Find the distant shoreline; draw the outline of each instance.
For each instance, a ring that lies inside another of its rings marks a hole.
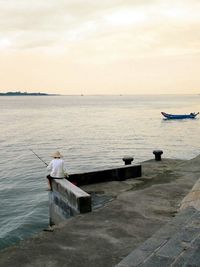
[[[18,92],[12,92],[0,93],[0,96],[55,96],[59,94],[54,94],[42,93],[38,92],[40,93],[31,93],[16,91]]]

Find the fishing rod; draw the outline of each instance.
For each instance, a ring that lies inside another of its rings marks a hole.
[[[35,156],[47,166],[49,165],[40,157],[31,149],[29,149]]]

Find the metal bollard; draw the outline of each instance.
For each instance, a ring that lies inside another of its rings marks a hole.
[[[163,151],[161,150],[154,150],[153,153],[155,156],[155,160],[157,161],[161,161],[161,156],[163,153]]]
[[[125,165],[130,165],[134,158],[130,156],[126,156],[121,159],[125,162]]]

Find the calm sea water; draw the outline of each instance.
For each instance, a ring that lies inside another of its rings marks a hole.
[[[134,156],[134,161],[138,163],[153,157],[152,150],[157,149],[163,149],[165,157],[188,159],[192,158],[200,153],[200,119],[168,121],[163,120],[160,111],[171,113],[189,113],[195,111],[200,111],[200,95],[175,96],[167,95],[163,96],[18,96],[0,96],[0,107],[1,111],[0,122],[1,127],[0,136],[1,147],[0,160],[0,249],[40,231],[48,226],[48,196],[46,180],[46,166],[31,152],[30,148],[46,162],[51,161],[50,154],[56,150],[60,150],[63,154],[69,173],[75,173],[85,171],[89,171],[123,165],[122,157],[126,155]]]

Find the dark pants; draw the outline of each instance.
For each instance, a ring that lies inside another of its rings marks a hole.
[[[49,175],[47,175],[46,177],[48,180],[50,189],[52,192],[52,180],[55,179],[64,179],[64,177],[62,178],[52,177]]]

